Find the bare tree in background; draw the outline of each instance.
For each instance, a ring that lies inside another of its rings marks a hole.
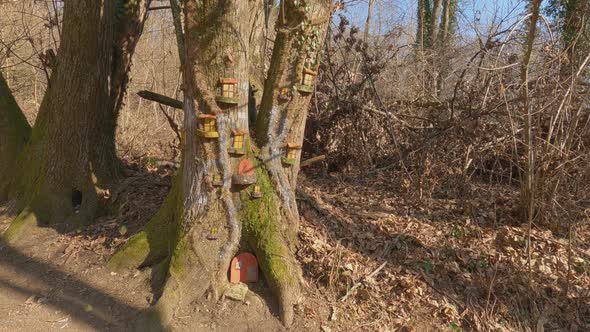
[[[14,148],[3,150],[2,160],[13,160],[18,167],[10,167],[0,178],[0,183],[4,196],[17,199],[20,213],[3,237],[8,241],[16,241],[28,226],[38,225],[63,224],[75,227],[93,222],[95,216],[102,206],[101,196],[106,195],[109,187],[122,173],[115,151],[115,133],[118,115],[125,94],[132,55],[143,28],[151,0],[126,2],[111,0],[99,1],[69,1],[64,4],[63,25],[60,45],[51,77],[35,123],[29,135],[23,116],[11,116],[11,128],[21,128],[17,136],[5,131],[0,132],[1,140]],[[10,106],[0,109],[1,114],[14,114],[18,108]],[[17,144],[13,141],[25,137],[28,144]],[[1,85],[2,94],[9,95],[6,85]]]

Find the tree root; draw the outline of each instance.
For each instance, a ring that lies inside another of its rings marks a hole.
[[[168,256],[169,262],[161,266],[160,276],[167,275],[161,296],[155,305],[141,315],[136,324],[136,330],[149,331],[151,326],[161,326],[164,330],[173,319],[176,312],[180,309],[202,299],[209,291],[214,299],[219,299],[228,286],[227,271],[229,264],[221,254],[232,235],[227,224],[227,208],[221,200],[214,200],[208,204],[207,212],[193,220],[183,220],[184,216],[179,206],[184,202],[180,201],[176,184],[160,209],[143,231],[134,236],[109,262],[109,269],[118,269],[150,265]],[[290,245],[295,235],[289,231],[289,214],[284,211],[268,174],[263,168],[258,168],[258,183],[264,196],[258,199],[251,199],[247,191],[242,191],[242,204],[239,216],[242,223],[242,235],[257,256],[260,267],[271,289],[277,296],[280,308],[280,318],[285,326],[291,325],[294,317],[294,307],[300,296],[302,273]],[[212,229],[217,229],[217,240],[209,240],[207,236]]]
[[[175,217],[176,216],[178,187],[175,183],[158,212],[152,218],[143,230],[131,238],[109,261],[108,268],[113,271],[119,271],[125,268],[137,268],[141,266],[147,266],[162,260],[170,255],[176,243],[178,224]]]
[[[293,252],[289,245],[295,235],[289,232],[287,213],[280,208],[279,199],[275,193],[269,175],[262,169],[258,169],[258,181],[264,193],[263,197],[246,202],[242,214],[244,226],[244,235],[257,256],[259,265],[266,279],[279,301],[281,320],[285,326],[290,326],[294,317],[293,307],[299,300],[301,289],[302,272]]]
[[[30,207],[25,207],[17,217],[10,225],[3,235],[3,240],[9,244],[13,244],[21,239],[22,235],[29,230],[37,227],[38,221],[37,215],[32,210]]]

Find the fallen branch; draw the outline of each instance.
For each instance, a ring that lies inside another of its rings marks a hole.
[[[180,101],[176,99],[169,97],[153,92],[145,90],[142,90],[137,93],[141,98],[159,103],[165,105],[178,109],[183,109],[183,102]]]
[[[355,284],[340,300],[340,302],[345,302],[350,295],[362,284],[362,282],[372,278],[384,268],[387,263],[388,262],[384,262],[376,269],[373,272],[366,276],[360,281]]]

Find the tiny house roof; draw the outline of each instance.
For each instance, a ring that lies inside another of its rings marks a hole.
[[[318,73],[317,72],[312,70],[308,68],[304,68],[304,73],[312,75],[317,76]]]
[[[288,143],[287,146],[288,148],[293,149],[301,149],[302,146],[298,144],[292,143]]]
[[[234,78],[221,78],[220,80],[220,84],[237,84],[238,82],[238,80]]]
[[[233,134],[236,136],[241,136],[249,134],[247,130],[239,129],[237,130],[233,130]]]
[[[216,119],[216,116],[215,115],[207,114],[202,114],[198,115],[198,118],[201,119]]]

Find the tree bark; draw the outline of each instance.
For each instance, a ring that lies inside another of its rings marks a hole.
[[[436,77],[435,90],[435,95],[439,95],[444,88],[444,81],[450,66],[449,61],[450,57],[448,53],[453,44],[454,31],[454,27],[456,23],[457,0],[444,0],[443,8],[438,37],[432,37],[438,39],[437,50],[439,53],[437,68],[439,68],[439,71]]]
[[[8,196],[17,166],[16,161],[20,153],[30,137],[31,129],[24,115],[15,100],[1,72],[0,73],[0,176],[0,201],[5,200]]]
[[[112,0],[98,1],[83,0],[65,2],[64,7],[64,17],[61,41],[56,63],[37,117],[29,143],[23,150],[18,158],[19,171],[14,186],[18,202],[17,207],[22,211],[3,236],[9,243],[18,240],[28,226],[43,225],[58,225],[65,228],[79,227],[91,223],[103,204],[102,195],[120,174],[120,167],[116,156],[115,143],[116,119],[124,97],[131,58],[145,19],[145,13],[138,6],[148,7],[150,1],[129,2],[122,10],[116,6],[122,3]]]
[[[531,239],[532,226],[535,210],[535,165],[534,152],[535,148],[534,144],[533,125],[533,114],[529,99],[529,65],[534,46],[534,41],[536,37],[537,24],[540,14],[540,9],[542,0],[531,0],[531,15],[524,53],[522,63],[520,76],[521,80],[521,87],[522,113],[524,125],[524,148],[525,160],[522,169],[524,170],[520,196],[523,214],[528,226],[527,235],[528,233],[527,247],[529,282],[532,280],[532,246]]]
[[[430,25],[429,30],[429,42],[432,48],[437,46],[438,24],[439,18],[442,2],[444,0],[434,0],[433,5],[432,16],[431,14],[429,25]],[[446,7],[446,2],[445,5]]]
[[[250,44],[249,3],[244,1],[208,0],[204,1],[187,1],[184,8],[187,61],[183,69],[185,93],[184,108],[185,113],[182,168],[164,205],[143,231],[129,241],[110,261],[110,267],[114,269],[159,263],[168,275],[162,294],[156,306],[140,319],[139,328],[147,328],[156,319],[168,324],[176,307],[188,305],[208,291],[219,297],[228,288],[227,273],[231,259],[237,251],[249,248],[254,252],[267,282],[279,299],[282,320],[287,326],[293,321],[293,307],[299,299],[302,275],[294,253],[299,216],[295,199],[296,178],[299,168],[299,156],[287,164],[282,162],[286,143],[301,144],[311,93],[300,91],[304,69],[317,69],[319,55],[331,14],[330,0],[284,1],[276,25],[277,34],[255,130],[248,128],[248,90],[250,71],[249,55],[252,49]],[[220,93],[220,78],[237,79],[237,104],[224,105],[215,99]],[[261,190],[261,198],[252,196],[253,186],[241,184],[239,169],[245,159],[254,165],[255,183]],[[199,137],[198,115],[216,115],[218,138]],[[233,130],[243,130],[251,133],[245,142],[245,154],[241,156],[230,153]],[[213,181],[216,174],[221,175],[221,183]]]

